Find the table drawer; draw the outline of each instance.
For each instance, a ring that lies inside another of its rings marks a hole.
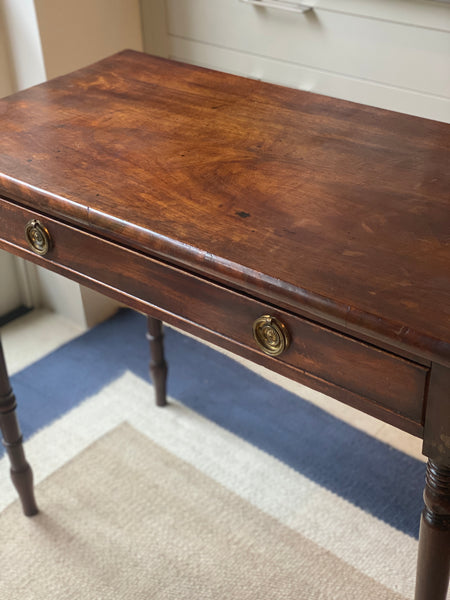
[[[0,198],[0,244],[7,249],[119,299],[130,305],[151,313],[153,307],[162,312],[165,320],[183,325],[194,324],[201,336],[211,340],[208,331],[226,341],[222,345],[303,383],[360,407],[362,400],[374,404],[372,413],[385,419],[391,411],[404,419],[403,428],[417,434],[421,426],[427,368],[308,320],[217,284],[190,273],[16,205]],[[266,356],[254,340],[253,323],[263,315],[270,315],[285,327],[290,344],[278,357]],[[26,242],[25,230],[26,224],[35,219],[50,233],[51,241],[47,254],[40,256],[34,253]]]

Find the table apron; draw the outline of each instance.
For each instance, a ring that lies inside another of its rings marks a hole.
[[[429,368],[319,324],[156,259],[94,235],[0,198],[0,247],[113,297],[136,309],[155,316],[308,386],[336,398],[418,436],[422,436],[424,406]],[[255,319],[267,313],[286,325],[291,342],[286,351],[276,358],[265,355],[257,346],[253,338],[252,326]],[[32,252],[25,239],[25,226],[31,219],[38,219],[50,232],[52,244],[47,254],[41,257]]]

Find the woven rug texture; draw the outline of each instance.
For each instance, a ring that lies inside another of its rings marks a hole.
[[[62,598],[107,599],[366,600],[398,600],[412,597],[425,465],[354,428],[252,372],[234,360],[167,327],[165,341],[169,370],[169,407],[154,407],[153,390],[148,378],[148,349],[145,337],[145,317],[124,309],[118,315],[15,374],[11,379],[20,406],[19,417],[26,439],[26,453],[35,473],[39,515],[30,519],[23,517],[9,478],[7,458],[0,457],[0,598],[11,600]]]

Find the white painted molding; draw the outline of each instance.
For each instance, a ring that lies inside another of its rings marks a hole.
[[[7,33],[5,25],[5,20],[3,12],[3,6],[0,0],[0,98],[12,94],[15,88],[13,77],[13,72],[11,64],[11,59],[9,46],[7,38]]]
[[[143,43],[144,51],[150,54],[165,57],[169,57],[169,45],[166,16],[166,9],[165,0],[140,0],[141,9],[143,36]]]
[[[34,0],[1,0],[1,4],[4,21],[5,37],[9,46],[9,53],[13,75],[16,90],[20,90],[42,82],[46,80],[46,75],[39,31],[36,16]]]
[[[20,288],[22,303],[29,308],[42,306],[42,294],[38,278],[37,269],[36,264],[24,260],[14,255],[15,265],[15,269],[18,283]]]
[[[37,271],[42,297],[42,306],[51,310],[63,316],[84,330],[93,326],[111,316],[118,309],[118,303],[104,296],[58,274],[39,267]]]
[[[450,0],[338,0],[305,0],[306,3],[318,10],[334,12],[402,24],[411,25],[444,31],[450,31],[450,16],[448,4]]]

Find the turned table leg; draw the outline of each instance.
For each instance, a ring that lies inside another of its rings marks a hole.
[[[421,518],[416,586],[415,600],[446,600],[450,573],[450,467],[428,460],[426,483],[424,494],[425,507]]]
[[[147,338],[150,343],[151,360],[150,363],[150,371],[156,394],[156,404],[159,406],[164,406],[167,404],[166,395],[167,365],[164,357],[163,334],[163,325],[160,320],[152,317],[148,317],[148,329]]]
[[[8,454],[11,466],[11,479],[19,495],[25,516],[32,516],[38,512],[34,496],[32,471],[26,460],[22,442],[22,437],[18,423],[16,413],[16,401],[9,382],[2,346],[0,340],[0,429],[4,440],[2,440]]]

